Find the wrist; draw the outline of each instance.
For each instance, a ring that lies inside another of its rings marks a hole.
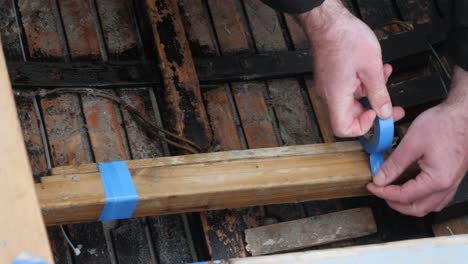
[[[307,12],[301,14],[297,16],[298,20],[302,25],[305,30],[306,34],[310,37],[316,35],[320,35],[322,39],[325,37],[323,34],[330,31],[330,29],[334,28],[344,17],[352,15],[346,8],[342,3],[341,0],[325,0],[321,5]]]
[[[451,89],[447,98],[444,103],[448,105],[453,106],[458,109],[462,112],[467,112],[468,106],[468,71],[466,71],[460,67],[455,66],[452,79],[451,85]],[[462,114],[467,115],[468,113],[464,113]]]
[[[444,107],[450,113],[450,117],[458,123],[464,126],[468,125],[468,72],[457,66],[456,65],[453,71],[451,86],[451,89],[447,98],[441,105],[443,109]]]

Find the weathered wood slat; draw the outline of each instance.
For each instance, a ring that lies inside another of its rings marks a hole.
[[[85,98],[78,95],[60,95],[62,96],[51,97],[41,100],[41,105],[45,114],[45,124],[50,145],[52,162],[54,166],[60,166],[72,164],[76,165],[93,161],[95,148],[91,145],[88,136],[96,130],[89,121],[82,108],[82,100]],[[48,34],[56,34],[57,45],[62,46],[62,56],[67,62],[82,59],[87,53],[90,58],[97,59],[100,53],[96,46],[97,41],[94,22],[91,17],[91,11],[88,3],[82,3],[66,0],[58,2],[61,6],[53,7],[53,2],[45,1],[49,8],[47,12],[50,17],[48,22],[56,25],[56,31],[48,31]],[[95,263],[110,262],[113,257],[109,251],[112,246],[107,243],[102,224],[97,222],[87,224],[69,225],[65,227],[74,245],[82,245],[82,253],[78,256],[73,256],[73,263]],[[63,16],[63,31],[64,35],[60,36],[61,20]],[[37,40],[34,44],[41,48],[44,43]],[[45,57],[56,56],[52,53],[40,54]],[[52,13],[53,8],[59,8],[61,12]],[[65,49],[64,41],[70,42]],[[34,19],[34,9],[32,9],[33,15]]]
[[[66,32],[67,44],[71,52],[71,56],[75,60],[100,60],[101,56],[99,48],[99,44],[95,22],[92,16],[91,10],[90,1],[59,1],[61,16],[63,23],[64,31]]]
[[[163,122],[166,128],[195,142],[204,150],[208,149],[212,141],[212,133],[205,108],[195,67],[192,59],[192,55],[182,22],[177,1],[173,0],[163,0],[159,1],[147,0],[144,5],[146,9],[154,43],[163,80],[163,88],[158,90],[159,101],[161,106]],[[150,219],[150,225],[152,232],[159,263],[183,263],[196,261],[197,257],[192,242],[188,225],[184,230],[184,222],[189,217],[185,215],[171,215]],[[176,149],[170,149],[172,154],[183,153]],[[174,251],[175,247],[179,250]]]
[[[130,168],[140,200],[133,216],[154,215],[238,207],[262,204],[270,204],[366,195],[365,185],[370,179],[367,155],[361,151],[345,152],[335,152],[343,144],[358,144],[353,142],[332,144],[300,146],[308,153],[316,153],[303,155],[289,154],[276,155],[271,158],[260,158],[256,150],[243,151],[244,159],[222,160],[215,162],[199,162],[214,154],[201,154],[190,156],[161,158],[143,162],[139,168]],[[35,184],[46,222],[52,224],[71,222],[91,221],[98,218],[105,200],[99,173],[85,173],[79,174],[75,173],[44,177],[42,183]],[[288,153],[293,146],[260,151],[260,152]],[[233,156],[241,153],[235,152],[220,153],[220,156]],[[187,164],[180,163],[179,158],[190,160]],[[147,165],[160,163],[154,167]]]
[[[273,110],[277,119],[280,139],[280,144],[290,145],[320,143],[320,136],[317,126],[314,122],[315,118],[312,113],[308,108],[311,107],[306,103],[308,98],[303,98],[302,89],[297,79],[290,78],[281,80],[267,80],[269,105]],[[247,17],[252,27],[252,35],[255,41],[257,51],[261,53],[279,51],[284,51],[288,49],[279,18],[274,10],[259,1],[253,0],[245,0],[244,3]],[[289,65],[296,65],[294,63]]]
[[[20,34],[19,29],[16,23],[16,19],[15,10],[13,7],[13,1],[7,0],[1,0],[0,3],[1,8],[0,9],[0,28],[2,28],[1,33],[1,39],[4,52],[7,61],[12,59],[17,60],[21,60],[22,56],[21,44],[19,38]]]
[[[124,0],[113,1],[107,0],[96,1],[96,10],[100,20],[102,31],[100,47],[105,47],[105,56],[102,56],[104,60],[108,60],[116,63],[124,63],[129,60],[138,60],[140,56],[138,48],[138,39],[136,31],[136,26],[132,20],[129,5],[132,2]],[[114,249],[117,262],[123,264],[133,264],[154,263],[156,255],[153,257],[150,240],[150,234],[147,235],[148,229],[145,219],[117,220],[110,226],[109,233]],[[160,141],[155,140],[151,140],[146,136],[141,127],[136,125],[132,116],[125,111],[120,111],[114,106],[114,112],[118,113],[119,121],[118,125],[113,123],[110,128],[121,133],[123,137],[110,137],[112,143],[123,142],[125,149],[125,154],[129,159],[133,159],[135,155],[139,156],[144,155],[153,156],[155,153],[147,154],[151,151],[159,153],[158,149]],[[151,112],[147,109],[149,102],[149,91],[140,89],[131,91],[116,90],[115,94],[147,116]],[[101,121],[101,126],[106,123]],[[95,52],[99,51],[95,46]],[[103,141],[100,145],[106,145]],[[146,149],[141,146],[145,145]],[[120,151],[121,155],[124,153]]]
[[[164,81],[164,87],[161,93],[164,99],[164,107],[166,118],[163,118],[167,128],[173,130],[176,134],[183,135],[205,149],[211,142],[212,135],[207,116],[202,100],[198,78],[192,58],[192,56],[179,13],[177,1],[173,0],[146,0],[146,6],[149,20],[151,24],[153,33],[154,41],[159,60],[160,67]]]
[[[320,137],[311,108],[309,105],[301,86],[297,79],[290,78],[279,80],[266,80],[266,99],[268,107],[274,116],[275,131],[278,145],[288,145],[320,143]],[[256,51],[262,53],[288,50],[288,46],[278,14],[272,9],[259,1],[243,0],[246,19],[250,26],[250,34],[252,35]],[[265,225],[269,221],[289,221],[304,217],[305,215],[302,203],[293,203],[289,204],[273,205],[264,207],[265,215],[261,225]]]
[[[206,95],[216,95],[226,97],[228,104],[223,105],[225,109],[230,109],[232,120],[217,124],[228,126],[217,128],[229,133],[219,136],[221,146],[229,146],[235,149],[259,146],[275,146],[276,140],[272,123],[272,117],[268,110],[264,99],[265,85],[260,82],[250,83],[240,82],[216,89],[214,93],[210,92]],[[206,238],[211,257],[214,259],[227,257],[246,256],[243,239],[243,232],[245,228],[256,226],[261,222],[263,211],[258,207],[231,210],[213,211],[201,214]],[[219,44],[219,54],[225,55],[239,53],[253,54],[247,35],[241,12],[241,1],[227,1],[223,3],[218,1],[208,1],[208,11],[212,17],[214,35],[213,40]],[[225,139],[227,135],[235,135],[239,137],[233,141],[239,145],[229,145],[229,139]],[[239,129],[227,131],[225,130],[234,128],[231,122],[235,122]],[[207,105],[215,105],[216,101]],[[254,137],[260,140],[255,142]],[[251,87],[253,91],[248,91]],[[264,135],[261,139],[260,134]]]
[[[246,230],[246,240],[248,251],[254,256],[297,250],[309,247],[368,235],[377,232],[377,227],[371,209],[367,207],[364,207],[327,214],[271,225],[264,226]]]
[[[304,81],[314,112],[319,128],[320,128],[322,140],[326,143],[330,143],[335,142],[335,137],[332,130],[329,118],[327,106],[321,97],[319,97],[317,93],[311,76],[306,76]],[[333,200],[315,201],[304,203],[304,210],[307,216],[315,216],[339,211],[344,209],[343,203],[346,202],[342,199],[335,199]],[[296,49],[304,49],[308,48],[308,40],[302,29],[294,18],[289,15],[286,15],[286,25],[291,37],[292,43]],[[346,1],[345,4],[350,10],[352,7],[351,1]],[[328,246],[333,246],[341,242],[336,242],[331,245],[325,245]],[[352,201],[353,205],[351,208],[358,206]],[[301,233],[296,233],[295,236],[301,236]],[[352,245],[355,241],[348,242]],[[350,220],[350,224],[354,224]]]
[[[56,21],[52,12],[53,9],[50,1],[41,0],[37,1],[32,1],[18,0],[19,12],[22,19],[22,24],[24,28],[28,46],[24,48],[28,49],[31,59],[36,60],[47,58],[50,61],[61,61],[64,55],[63,45],[61,36],[58,34],[59,30],[59,26]]]
[[[116,228],[112,232],[115,238],[114,242],[119,248],[118,258],[124,261],[123,263],[136,263],[137,260],[143,263],[148,263],[149,253],[148,243],[141,228],[131,227],[136,225],[141,226],[147,225],[151,241],[154,248],[157,263],[184,263],[194,261],[190,251],[190,242],[185,232],[182,215],[168,215],[170,216],[149,217],[144,220],[142,218],[137,221],[133,220],[131,225],[122,225]],[[137,159],[160,157],[164,155],[164,151],[159,141],[149,138],[139,125],[137,125],[127,113],[124,113],[124,122],[126,129],[131,155],[132,158]],[[125,101],[156,122],[156,118],[152,113],[152,107],[150,103],[149,92],[147,89],[136,90],[123,89],[118,92]],[[137,239],[138,243],[132,242],[132,239]],[[177,251],[171,250],[175,248],[179,249]],[[138,256],[136,261],[134,256]]]
[[[244,247],[242,231],[249,226],[256,225],[259,221],[262,212],[259,207],[201,212],[200,216],[206,242],[208,253],[212,258],[232,256],[246,256],[247,254]],[[205,90],[203,94],[213,130],[215,141],[221,150],[235,150],[246,148],[246,144],[244,134],[236,108],[233,94],[230,85],[226,84],[219,84],[216,88]],[[204,56],[211,55],[220,55],[209,19],[209,11],[201,0],[194,1],[190,0],[182,2],[185,12],[185,24],[192,49]],[[229,27],[233,34],[240,34],[239,27]],[[225,51],[228,46],[219,47]],[[239,35],[240,39],[243,39],[244,35]],[[239,17],[234,12],[234,18]],[[230,8],[235,8],[235,6],[230,6]],[[217,23],[223,23],[222,20]],[[233,42],[229,45],[235,45]],[[223,38],[222,42],[225,43]]]
[[[46,175],[48,170],[44,151],[44,146],[41,137],[38,118],[37,113],[34,107],[33,99],[31,98],[16,97],[17,111],[19,118],[21,122],[21,126],[26,146],[29,159],[32,169],[34,179],[39,180],[41,176]]]
[[[85,132],[81,129],[80,120],[72,117],[79,117],[81,113],[77,95],[69,95],[53,98],[40,100],[38,105],[46,115],[44,117],[44,126],[46,134],[50,137],[48,141],[50,148],[50,158],[52,165],[58,166],[68,164],[68,162],[88,162],[92,161],[86,155],[86,143],[82,142]],[[61,44],[63,40],[59,34],[59,26],[57,23],[57,18],[52,14],[53,7],[50,1],[37,1],[33,3],[29,1],[18,1],[19,12],[18,18],[20,25],[24,28],[25,38],[22,44],[27,44],[23,49],[24,54],[23,59],[30,61],[37,61],[41,60],[52,61],[63,61],[65,53]],[[48,229],[51,247],[54,254],[54,259],[56,263],[67,264],[72,262],[69,247],[60,229],[57,227]],[[34,131],[24,128],[25,133],[30,133]],[[69,145],[66,144],[66,139],[69,139]],[[56,127],[60,122],[60,128]]]
[[[111,230],[114,246],[115,244],[117,258],[119,263],[153,263],[156,256],[152,256],[149,240],[151,235],[147,237],[146,233],[147,225],[147,219],[142,218],[127,220],[122,220]],[[133,120],[131,115],[124,111],[122,117],[125,129],[131,158],[136,159],[158,157],[162,156],[162,148],[160,142],[147,136],[140,126]],[[150,101],[148,89],[129,90],[131,89],[121,89],[117,94],[127,103],[135,107],[140,112],[154,121]]]
[[[305,79],[305,84],[308,92],[309,98],[313,108],[315,116],[317,120],[323,141],[329,143],[336,141],[332,130],[330,121],[329,121],[327,105],[325,103],[318,95],[315,89],[311,76],[307,76]],[[286,15],[286,25],[291,37],[291,39],[295,49],[302,50],[309,48],[309,42],[302,28],[297,21],[290,15]]]

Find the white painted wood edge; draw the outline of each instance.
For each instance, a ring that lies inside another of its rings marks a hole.
[[[239,264],[252,264],[275,263],[300,264],[310,263],[317,264],[417,264],[447,264],[468,263],[468,235],[455,235],[457,236],[429,238],[370,245],[333,249],[318,250],[303,252],[282,254],[266,256],[237,259],[232,260],[228,263]]]

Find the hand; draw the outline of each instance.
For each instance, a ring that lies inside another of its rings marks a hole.
[[[396,122],[404,116],[403,108],[392,108],[391,101],[386,86],[386,82],[391,73],[392,69],[390,65],[383,65],[380,45],[373,32],[361,21],[352,15],[342,4],[340,0],[326,0],[321,6],[298,16],[310,40],[314,63],[314,70],[316,86],[319,95],[325,99],[328,105],[331,124],[336,136],[343,137],[355,137],[365,134],[371,127],[376,116],[385,119],[393,115]],[[358,100],[366,95],[371,105],[374,110],[367,110],[362,107]]]
[[[374,182],[367,185],[368,190],[377,196],[386,200],[390,207],[404,214],[422,217],[433,211],[440,211],[451,201],[468,168],[468,80],[468,72],[456,67],[452,83],[452,90],[447,101],[421,114],[413,123],[398,147],[385,162],[375,177]],[[408,166],[416,161],[422,170],[417,177],[408,181],[402,185],[396,185],[392,184]]]

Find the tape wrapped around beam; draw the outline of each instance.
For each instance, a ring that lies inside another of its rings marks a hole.
[[[384,162],[384,152],[391,148],[393,140],[394,134],[394,121],[393,116],[387,119],[382,119],[378,117],[375,118],[374,125],[372,133],[368,132],[369,133],[359,138],[360,142],[364,149],[369,155],[370,165],[372,176],[375,176]],[[364,107],[368,109],[372,109],[367,97],[361,99],[361,103]]]
[[[107,221],[130,218],[134,211],[138,202],[138,194],[135,187],[130,173],[125,161],[112,161],[114,162],[100,163],[97,164],[99,170],[101,174],[101,178],[106,199],[104,207],[100,216],[99,221]]]

